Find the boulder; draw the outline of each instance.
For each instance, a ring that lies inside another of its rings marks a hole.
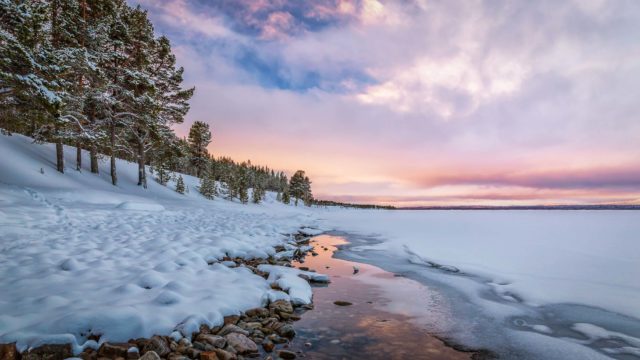
[[[160,356],[154,351],[148,351],[139,359],[142,360],[161,360]]]
[[[19,357],[19,353],[18,351],[15,343],[10,343],[12,344],[0,344],[0,360],[17,360]]]
[[[166,340],[162,337],[157,335],[150,338],[148,342],[144,345],[142,353],[146,353],[150,351],[154,351],[158,355],[161,357],[166,357],[171,351],[171,350]]]
[[[30,350],[25,354],[22,355],[22,360],[63,360],[73,356],[71,346],[70,344],[58,344],[54,345],[44,345]]]
[[[213,346],[218,348],[222,348],[226,345],[226,341],[224,337],[217,335],[201,334],[197,336],[196,341]]]
[[[231,346],[240,354],[245,354],[254,353],[258,352],[258,348],[255,342],[254,342],[246,336],[242,334],[238,333],[232,333],[225,336],[227,343]]]
[[[98,356],[106,357],[111,358],[121,357],[126,358],[128,354],[128,350],[131,346],[127,343],[111,343],[105,342],[100,347],[98,351]]]

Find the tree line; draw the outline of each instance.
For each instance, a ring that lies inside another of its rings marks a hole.
[[[227,198],[238,198],[244,203],[249,201],[247,189],[253,188],[251,201],[260,202],[267,190],[276,191],[283,202],[294,201],[312,202],[310,182],[302,170],[295,173],[289,182],[285,174],[247,162],[237,163],[228,158],[214,158],[206,151],[212,137],[207,123],[194,122],[187,140],[177,137],[171,126],[183,122],[195,89],[183,87],[183,68],[178,66],[168,38],[157,36],[145,10],[127,5],[126,0],[0,0],[0,127],[6,131],[20,133],[33,137],[37,142],[55,142],[57,171],[65,173],[63,145],[71,145],[77,148],[75,169],[82,169],[82,150],[89,151],[91,173],[99,173],[98,164],[101,158],[109,158],[111,183],[118,185],[116,159],[120,158],[138,163],[138,186],[147,187],[147,165],[156,175],[157,181],[164,185],[179,172],[201,177],[200,189],[206,197],[213,198],[221,191]],[[176,191],[185,191],[184,182],[179,175],[176,179]],[[225,189],[218,189],[217,183],[225,183]]]

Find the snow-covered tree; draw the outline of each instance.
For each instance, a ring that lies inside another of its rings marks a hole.
[[[208,174],[205,174],[200,181],[199,191],[204,197],[208,199],[213,200],[216,195],[217,197],[217,188],[216,183],[214,178]]]
[[[191,163],[195,170],[195,175],[199,177],[209,161],[209,156],[207,147],[210,142],[212,137],[209,124],[199,121],[195,121],[192,125],[189,132],[188,139],[191,149]]]
[[[181,194],[184,194],[185,192],[185,186],[184,181],[182,175],[179,175],[176,182],[176,186],[175,191]]]

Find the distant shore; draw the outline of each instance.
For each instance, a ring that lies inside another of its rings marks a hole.
[[[428,206],[406,207],[399,207],[395,210],[640,210],[640,205],[618,205],[606,204],[604,205],[547,205],[515,206],[437,206]]]

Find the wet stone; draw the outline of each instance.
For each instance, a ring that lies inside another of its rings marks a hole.
[[[71,346],[68,343],[63,345],[44,345],[37,348],[33,349],[22,355],[22,360],[63,360],[72,356]]]
[[[243,354],[252,353],[258,352],[258,348],[256,344],[250,339],[246,336],[242,334],[238,333],[231,333],[226,336],[226,339],[229,345],[235,349],[239,354]]]
[[[10,343],[12,344],[0,344],[0,359],[3,360],[17,360],[19,355],[15,343]]]

